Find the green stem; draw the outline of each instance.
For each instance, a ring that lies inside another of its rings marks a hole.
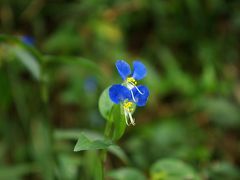
[[[100,155],[102,166],[102,173],[103,177],[101,178],[105,179],[105,165],[107,157],[107,150],[102,150],[100,151]],[[107,138],[110,138],[112,125],[112,122],[108,121],[107,121],[104,132],[104,136]]]
[[[112,122],[108,121],[107,121],[104,133],[104,135],[106,138],[110,138],[111,129],[112,125]]]
[[[17,70],[15,69],[13,64],[8,64],[7,67],[7,71],[10,84],[12,96],[13,96],[14,101],[19,118],[24,131],[25,135],[28,136],[28,121],[29,113],[25,107],[26,107],[26,101],[20,81],[16,72]]]

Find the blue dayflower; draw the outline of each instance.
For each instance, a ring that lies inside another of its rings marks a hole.
[[[134,61],[133,64],[133,72],[131,76],[131,69],[129,64],[123,60],[118,60],[116,63],[116,67],[120,75],[124,81],[122,84],[123,85],[127,87],[130,91],[132,97],[131,98],[136,105],[139,106],[143,106],[145,105],[149,95],[149,91],[148,91],[147,87],[140,85],[142,86],[137,86],[137,80],[143,79],[146,76],[147,72],[144,64],[139,61]]]
[[[22,36],[21,37],[21,41],[26,44],[31,46],[35,44],[35,40],[32,36],[26,35]]]
[[[137,86],[137,81],[135,80],[140,80],[146,76],[146,69],[144,65],[140,62],[138,61],[134,61],[133,63],[133,67],[134,69],[131,77],[131,70],[129,64],[122,60],[118,60],[116,63],[117,70],[124,81],[122,84],[116,84],[111,86],[109,90],[109,96],[112,101],[117,104],[121,104],[122,108],[123,107],[125,118],[127,125],[129,125],[128,123],[128,119],[130,119],[132,125],[135,125],[134,119],[132,118],[132,114],[135,106],[145,106],[149,96],[149,92],[148,88],[142,85]]]

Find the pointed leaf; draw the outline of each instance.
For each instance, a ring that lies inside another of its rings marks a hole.
[[[126,125],[125,118],[122,112],[121,111],[121,106],[119,105],[114,105],[112,109],[111,116],[111,118],[110,118],[114,125],[113,139],[116,140],[120,139],[124,133],[126,128]]]
[[[130,180],[146,180],[146,178],[142,173],[142,172],[137,169],[133,168],[123,168],[119,169],[112,171],[108,174],[108,178],[109,177],[115,180],[127,180],[125,179]]]
[[[37,60],[32,54],[22,47],[16,45],[12,47],[12,51],[14,52],[16,56],[21,62],[31,73],[38,81],[40,78],[40,66]]]
[[[165,179],[171,180],[180,179],[190,179],[199,180],[199,178],[196,174],[192,167],[177,159],[162,159],[153,164],[153,165],[151,168],[151,178],[152,180]]]
[[[77,151],[88,150],[105,149],[111,145],[112,145],[112,142],[110,140],[104,139],[99,139],[91,138],[89,135],[88,137],[82,133],[83,134],[80,134],[79,138],[76,145],[75,146],[74,150],[75,152]]]
[[[111,145],[113,146],[108,147],[108,151],[115,155],[116,156],[125,163],[127,164],[129,161],[129,160],[123,149],[119,146],[115,145]]]

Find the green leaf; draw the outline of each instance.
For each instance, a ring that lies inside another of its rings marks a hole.
[[[52,149],[52,144],[50,131],[43,119],[39,118],[35,118],[31,120],[31,122],[30,126],[35,128],[31,128],[31,144],[32,156],[39,166],[39,171],[43,178],[44,179],[53,179],[54,173],[53,174],[54,169],[53,165],[54,159],[52,155],[51,157]]]
[[[94,150],[92,151],[87,151],[84,155],[84,160],[83,158],[84,163],[83,165],[86,172],[86,174],[84,174],[84,178],[83,179],[103,180],[104,172],[103,173],[104,168],[102,162],[101,156],[101,152]]]
[[[199,178],[191,167],[183,162],[179,160],[175,159],[162,159],[153,164],[150,171],[151,171],[151,179],[154,180],[175,180],[192,179],[196,180],[199,179]]]
[[[1,167],[0,172],[0,179],[9,179],[14,180],[21,179],[25,176],[31,173],[33,173],[37,172],[38,168],[37,170],[37,165],[35,164],[17,164],[17,165],[6,167],[8,166],[4,167]]]
[[[239,128],[240,122],[239,118],[240,118],[239,110],[237,106],[233,103],[232,102],[222,98],[203,98],[200,102],[200,107],[202,106],[204,110],[208,115],[210,120],[218,126],[224,128]]]
[[[114,140],[119,140],[117,139],[121,138],[125,131],[126,127],[125,118],[123,112],[122,114],[121,106],[113,103],[110,99],[108,94],[109,88],[109,87],[104,90],[99,99],[99,109],[100,113],[104,118],[110,122],[112,122],[114,126],[113,137]]]
[[[129,160],[127,156],[121,147],[116,145],[113,145],[108,147],[108,151],[115,155],[120,159],[126,164],[130,161]]]
[[[100,113],[103,117],[104,118],[109,121],[110,121],[114,120],[110,118],[110,116],[112,109],[114,105],[114,103],[110,100],[108,92],[109,92],[109,87],[105,89],[100,96],[99,101],[99,109]]]
[[[120,169],[119,169],[112,171],[108,174],[108,178],[109,177],[115,180],[146,180],[146,177],[138,170],[134,168],[122,168]]]
[[[97,180],[103,180],[104,176],[103,178],[104,175],[103,172],[103,162],[102,164],[101,159],[98,155],[99,154],[96,154],[97,156],[96,155],[95,162],[93,165],[94,169],[93,175],[94,173],[94,179]]]
[[[21,62],[31,73],[38,81],[40,78],[40,66],[37,60],[32,54],[22,47],[17,45],[16,46],[12,46],[12,50],[16,56]]]
[[[82,38],[79,37],[81,36],[76,36],[76,28],[74,28],[71,22],[66,23],[68,24],[62,24],[61,28],[57,29],[57,31],[51,35],[43,45],[44,50],[51,53],[55,53],[60,52],[66,54],[74,53],[79,51],[79,47],[81,46]]]
[[[7,72],[3,71],[0,71],[0,82],[1,86],[0,91],[0,100],[1,98],[0,105],[0,109],[6,108],[10,105],[12,96],[11,95],[10,82],[8,80]]]
[[[84,162],[83,161],[78,155],[78,154],[63,153],[59,153],[57,157],[58,163],[58,167],[57,165],[55,173],[56,175],[56,179],[75,179],[73,178],[77,177],[78,172],[78,168],[80,164]]]
[[[82,57],[72,56],[61,56],[45,55],[47,56],[43,56],[43,58],[47,66],[51,69],[52,69],[54,65],[54,67],[59,67],[56,65],[61,65],[59,64],[65,65],[69,65],[78,66],[82,68],[83,69],[87,70],[89,73],[89,70],[92,74],[101,75],[103,74],[100,71],[98,64],[88,59]]]
[[[119,105],[114,105],[111,112],[111,116],[110,118],[114,125],[113,139],[116,140],[120,139],[124,133],[126,128],[126,125],[125,118],[122,112],[121,111],[121,106]]]
[[[79,134],[83,133],[85,136],[90,137],[96,139],[102,139],[105,137],[99,133],[98,132],[85,129],[73,129],[69,130],[63,129],[65,130],[61,129],[56,129],[54,132],[54,138],[57,140],[77,140],[79,138]]]
[[[208,169],[208,173],[209,179],[214,179],[223,180],[228,179],[235,180],[239,179],[240,175],[240,173],[237,167],[232,164],[231,163],[222,161],[223,162],[216,162],[210,165],[210,167]]]
[[[81,133],[78,140],[76,145],[75,145],[74,149],[75,153],[77,151],[88,150],[105,149],[109,147],[113,143],[109,140],[105,139],[95,139],[94,137],[83,135],[85,134]]]

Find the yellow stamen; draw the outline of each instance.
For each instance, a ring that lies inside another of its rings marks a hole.
[[[129,101],[127,101],[123,103],[124,112],[125,116],[126,124],[129,125],[128,120],[130,120],[130,123],[133,125],[135,125],[135,121],[132,116],[132,114],[134,110],[134,103]]]
[[[136,86],[137,85],[137,81],[132,77],[128,77],[126,80],[127,83],[130,83]]]
[[[127,109],[131,108],[133,106],[133,102],[127,101],[129,102],[125,102],[123,105],[124,108]]]

